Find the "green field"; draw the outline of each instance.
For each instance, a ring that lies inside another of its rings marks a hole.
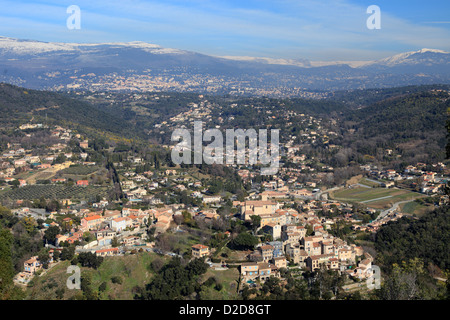
[[[107,284],[105,292],[99,292],[99,299],[106,299],[129,300],[133,300],[133,293],[132,289],[136,286],[143,286],[151,281],[154,273],[149,267],[151,263],[158,255],[153,253],[142,252],[137,254],[122,256],[110,257],[106,257],[100,267],[96,270],[89,268],[81,267],[81,277],[87,277],[91,279],[91,287],[95,292],[104,281]],[[69,276],[66,272],[70,262],[64,261],[59,263],[44,274],[33,279],[34,286],[27,288],[27,298],[33,300],[57,300],[56,291],[64,289],[63,299],[79,298],[83,294],[77,289],[69,290],[65,284]],[[122,280],[122,283],[112,283],[111,278],[118,275]],[[164,260],[168,260],[170,258],[164,257],[159,257]]]
[[[237,292],[239,278],[240,274],[237,268],[231,268],[227,270],[217,270],[209,269],[202,277],[202,281],[206,281],[208,278],[213,277],[217,280],[217,282],[222,284],[223,288],[219,291],[214,288],[214,285],[210,287],[202,289],[201,295],[202,299],[209,300],[239,300],[240,298]]]
[[[380,183],[375,182],[368,180],[365,178],[364,178],[359,181],[360,184],[365,185],[371,187],[380,187]]]
[[[158,255],[153,253],[142,252],[144,253],[123,256],[107,257],[98,269],[99,270],[87,269],[91,276],[93,289],[97,289],[103,282],[107,282],[107,289],[100,295],[100,299],[129,300],[133,300],[133,294],[132,289],[137,286],[143,287],[146,284],[150,282],[154,273],[149,266],[151,263]],[[111,282],[111,277],[119,276],[122,280],[121,284]],[[168,260],[168,257],[160,257],[164,260]]]
[[[390,207],[394,203],[399,201],[412,200],[425,196],[420,194],[406,190],[398,189],[394,188],[390,189],[382,188],[374,188],[356,187],[354,188],[341,189],[332,193],[331,197],[337,200],[353,202],[362,203],[368,206],[378,209],[382,209]]]
[[[368,201],[384,197],[396,195],[405,193],[405,191],[396,189],[372,188],[357,187],[353,188],[341,189],[333,193],[333,198],[340,200],[345,200],[359,202]]]
[[[70,167],[59,171],[59,173],[63,174],[64,175],[77,175],[75,176],[84,175],[88,175],[93,173],[102,168],[98,166],[88,166],[76,165],[74,166],[70,166]]]
[[[424,214],[425,212],[429,210],[429,207],[423,205],[419,203],[413,201],[408,203],[400,205],[400,212],[407,214],[414,214],[418,216],[420,216]]]
[[[167,256],[161,256],[154,253],[141,252],[136,254],[128,254],[124,256],[106,257],[100,266],[97,270],[90,268],[81,267],[81,277],[89,278],[91,283],[90,288],[98,293],[99,300],[132,300],[134,296],[134,288],[138,286],[142,287],[151,282],[155,272],[150,267],[153,260],[158,257],[166,263],[172,258]],[[26,288],[26,299],[33,300],[81,299],[83,296],[81,290],[67,288],[66,283],[69,276],[67,269],[70,265],[70,261],[62,261],[53,267],[40,276],[35,276],[30,287]],[[201,277],[201,282],[206,281],[209,277],[214,277],[222,286],[221,290],[217,290],[214,285],[202,289],[201,295],[202,299],[209,300],[235,300],[239,299],[237,292],[239,276],[239,272],[237,268],[231,268],[227,270],[218,270],[208,269],[206,273]],[[112,277],[121,277],[121,283],[112,283]],[[102,283],[106,283],[106,289],[102,292],[98,290]],[[56,296],[58,291],[63,293],[61,297]]]

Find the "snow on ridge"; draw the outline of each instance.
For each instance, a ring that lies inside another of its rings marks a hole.
[[[0,48],[5,52],[10,52],[16,54],[32,54],[48,52],[55,51],[72,51],[76,49],[72,45],[68,44],[59,43],[43,42],[24,40],[20,40],[4,37],[0,37]]]
[[[412,62],[414,61],[408,59],[413,55],[418,54],[428,53],[427,52],[444,54],[448,54],[449,52],[437,49],[432,49],[424,48],[422,49],[417,51],[413,51],[399,54],[383,59],[376,61],[375,61],[371,64],[382,64],[390,66],[403,63],[406,62]]]
[[[88,48],[89,49],[102,46],[107,46],[119,48],[122,47],[130,47],[140,49],[146,52],[157,54],[181,54],[185,52],[177,49],[164,48],[156,44],[153,44],[140,41],[127,42],[105,43],[71,43],[49,42],[45,42],[30,40],[21,40],[0,36],[0,50],[14,54],[21,55],[46,53],[60,51],[64,51],[68,52],[79,51]]]
[[[309,61],[305,60],[286,59],[278,58],[255,57],[248,56],[218,56],[218,57],[223,59],[239,61],[256,62],[269,64],[284,65],[290,65],[294,66],[305,67],[309,66]]]

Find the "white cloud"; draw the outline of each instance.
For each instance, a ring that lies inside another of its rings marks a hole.
[[[273,58],[302,58],[328,60],[332,59],[347,60],[353,59],[360,60],[382,58],[388,53],[392,54],[427,47],[450,51],[450,31],[442,26],[446,21],[419,24],[385,13],[381,7],[382,19],[381,30],[369,30],[365,27],[368,15],[364,6],[354,4],[346,0],[329,1],[293,0],[272,1],[264,0],[253,2],[259,6],[232,5],[224,1],[201,0],[191,1],[144,1],[140,0],[122,1],[117,0],[111,1],[100,0],[92,1],[65,1],[47,0],[44,4],[32,3],[25,6],[9,0],[0,2],[0,6],[5,9],[0,12],[0,35],[50,41],[77,42],[101,42],[141,40],[184,49],[219,55],[232,55],[261,56],[266,54]],[[82,18],[81,23],[82,29],[71,32],[65,28],[65,22],[68,16],[64,9],[71,4],[77,4],[81,9]]]

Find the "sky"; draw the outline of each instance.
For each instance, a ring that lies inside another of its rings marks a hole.
[[[368,1],[358,0],[205,0],[40,0],[34,1],[0,0],[0,36],[50,42],[91,43],[145,41],[165,47],[193,51],[216,56],[246,56],[293,59],[306,59],[316,61],[352,61],[381,59],[395,54],[427,48],[450,51],[450,0],[372,0]],[[80,29],[69,29],[66,24],[72,13],[66,11],[71,4],[80,7]],[[373,14],[366,11],[371,4],[380,8],[380,29],[369,29],[366,22]]]

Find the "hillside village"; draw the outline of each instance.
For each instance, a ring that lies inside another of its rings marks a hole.
[[[360,180],[333,185],[334,169],[303,152],[305,145],[325,144],[330,149],[340,148],[329,143],[330,137],[337,134],[322,124],[321,119],[293,112],[275,115],[268,111],[267,118],[283,117],[288,125],[294,121],[304,123],[306,130],[299,136],[285,136],[281,146],[281,167],[276,175],[261,178],[259,168],[233,165],[229,166],[248,188],[246,194],[213,193],[209,182],[188,168],[151,165],[141,154],[129,152],[127,158],[113,163],[120,179],[119,184],[124,199],[112,198],[107,190],[115,188],[114,176],[94,156],[95,141],[68,128],[32,123],[21,125],[16,129],[24,133],[24,143],[8,143],[0,158],[1,201],[20,219],[30,218],[41,227],[42,236],[50,228],[58,228],[55,242],[46,244],[50,254],[71,246],[75,248],[75,254],[90,252],[102,257],[126,254],[136,250],[173,255],[187,255],[197,258],[205,257],[210,266],[218,270],[237,267],[243,284],[261,283],[273,276],[282,277],[281,269],[294,268],[313,271],[323,267],[348,275],[352,279],[364,280],[371,275],[372,255],[354,242],[337,236],[342,228],[356,232],[375,233],[380,226],[405,214],[398,206],[384,209],[370,207],[370,203],[379,198],[356,202],[332,198],[337,190],[348,192],[355,188],[367,190],[406,190],[418,199],[435,198],[434,205],[448,202],[443,190],[448,180],[448,170],[444,164],[411,163],[401,172],[368,164],[360,167]],[[159,249],[157,238],[167,233],[186,232],[194,225],[193,221],[211,231],[212,240],[217,234],[227,243],[239,236],[232,228],[216,228],[220,223],[249,225],[247,232],[259,240],[253,247],[239,251],[239,259],[232,260],[220,254],[221,247],[207,239],[187,246],[184,251],[172,252]],[[179,125],[186,125],[197,119],[212,121],[210,104],[206,101],[198,105],[193,104],[189,111],[173,117],[170,123],[155,124],[157,130],[169,132]],[[32,256],[24,262],[23,269],[16,277],[16,283],[26,284],[42,266],[37,256]],[[46,132],[46,145],[33,148],[29,142],[41,132]],[[182,194],[186,199],[177,203],[175,198]],[[44,198],[44,206],[37,205]],[[57,261],[49,260],[50,267]],[[109,146],[108,153],[115,149]],[[52,205],[46,200],[55,200]],[[213,119],[221,123],[224,119]],[[226,205],[230,210],[222,210]]]

